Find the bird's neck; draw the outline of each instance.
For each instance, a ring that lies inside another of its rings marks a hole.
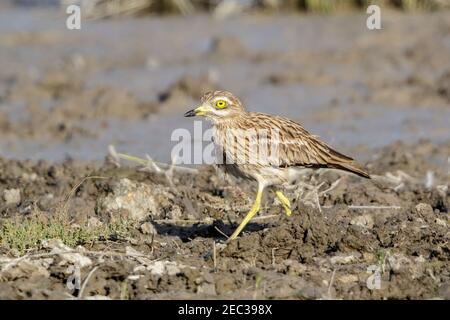
[[[238,122],[239,119],[243,119],[247,116],[247,112],[243,111],[242,112],[238,112],[231,114],[227,115],[226,117],[222,117],[214,119],[213,121],[213,125],[219,127],[231,127]]]

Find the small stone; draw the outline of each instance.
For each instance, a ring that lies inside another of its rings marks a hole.
[[[58,255],[64,262],[68,262],[70,264],[76,265],[81,268],[92,265],[92,260],[88,257],[84,256],[80,253],[76,252],[70,247],[65,245],[61,240],[57,239],[53,239],[49,240],[46,240],[42,242],[43,247],[51,249],[51,253]]]
[[[216,243],[216,250],[220,250],[220,251],[224,250],[227,246],[227,244],[225,243]]]
[[[354,225],[367,229],[372,229],[374,225],[373,217],[372,216],[368,214],[363,214],[365,215],[360,215],[353,218],[350,222],[350,224]]]
[[[367,252],[365,252],[361,255],[363,255],[363,260],[366,262],[371,262],[375,261],[375,255],[373,253]]]
[[[217,293],[220,294],[226,294],[235,290],[235,284],[233,278],[224,276],[220,278],[219,278],[216,283],[215,285]]]
[[[141,276],[142,275],[130,275],[126,278],[129,280],[134,281],[138,280]]]
[[[195,284],[198,285],[199,285],[204,282],[204,279],[201,277],[197,277],[194,281]]]
[[[430,204],[424,203],[420,203],[415,206],[416,211],[421,215],[431,215],[434,213],[433,209]]]
[[[48,258],[39,259],[38,262],[43,268],[48,269],[49,269],[52,264],[54,263],[54,259],[50,257]]]
[[[330,258],[330,262],[333,264],[347,264],[355,262],[357,258],[355,255],[338,255]]]
[[[157,275],[161,276],[165,274],[167,274],[170,276],[174,276],[180,273],[182,268],[185,268],[186,266],[173,261],[154,261],[154,262],[147,266],[147,270],[149,270],[153,275]]]
[[[421,263],[425,263],[426,261],[426,260],[421,254],[419,257],[415,257],[414,260],[415,262],[420,264]]]
[[[103,198],[99,199],[97,206],[99,212],[103,212],[112,213],[117,212],[127,214],[133,219],[138,220],[143,220],[150,216],[156,218],[160,218],[165,209],[171,206],[171,199],[173,199],[173,195],[169,193],[167,188],[155,185],[150,185],[129,180],[129,179],[124,178],[116,182],[112,187],[112,193]]]
[[[27,279],[34,277],[43,277],[47,278],[51,275],[48,270],[38,263],[34,261],[24,260],[18,264],[13,267],[6,267],[3,271],[1,276],[10,281],[22,278]]]
[[[55,199],[53,194],[51,193],[45,195],[39,199],[38,204],[41,210],[46,211],[53,207],[55,203]]]
[[[393,253],[395,254],[390,254],[387,258],[388,263],[392,270],[396,272],[401,271],[401,269],[412,265],[412,263],[410,259],[404,255],[399,253]]]
[[[174,205],[171,211],[169,212],[168,217],[170,219],[172,219],[177,220],[182,218],[183,214],[183,213],[181,209],[178,205]]]
[[[149,222],[144,222],[146,223],[141,224],[140,229],[143,234],[150,235],[156,235],[157,233],[156,229],[153,224]]]
[[[146,268],[152,273],[150,274],[162,276],[165,272],[165,262],[163,261],[156,261],[151,265]]]
[[[38,178],[37,174],[35,173],[27,174],[29,173],[23,173],[21,178],[25,181],[33,182],[37,180]]]
[[[216,289],[214,284],[208,283],[204,283],[197,288],[197,292],[198,294],[211,295],[217,295]]]
[[[437,217],[435,221],[436,223],[437,224],[441,226],[446,227],[447,227],[447,222],[445,220],[438,218]]]
[[[133,269],[134,274],[135,273],[143,273],[148,269],[145,266],[141,265],[137,266]]]
[[[175,264],[167,264],[166,267],[167,273],[169,276],[173,276],[178,274],[181,271],[179,267]]]
[[[7,205],[15,205],[21,202],[21,194],[20,189],[5,189],[3,193],[3,197]]]
[[[357,275],[348,274],[346,275],[342,275],[338,277],[337,276],[337,280],[345,284],[351,283],[358,282],[359,279]]]

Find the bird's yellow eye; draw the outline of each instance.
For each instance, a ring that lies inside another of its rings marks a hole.
[[[216,108],[221,109],[225,108],[227,104],[225,100],[219,99],[221,100],[217,100],[215,104],[216,106]]]

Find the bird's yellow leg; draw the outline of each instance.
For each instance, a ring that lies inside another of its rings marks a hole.
[[[256,214],[260,209],[262,196],[263,192],[263,188],[259,188],[255,201],[250,210],[247,214],[244,219],[241,223],[228,240],[228,241],[236,239],[237,237],[248,223]]]
[[[275,191],[276,195],[282,204],[285,210],[285,212],[287,216],[291,216],[292,213],[291,208],[290,202],[288,198],[280,191]]]

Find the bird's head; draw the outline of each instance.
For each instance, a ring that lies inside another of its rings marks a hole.
[[[203,116],[215,122],[236,116],[237,116],[245,111],[242,104],[240,100],[231,93],[226,91],[214,91],[212,92],[208,92],[203,95],[201,99],[201,104],[197,107],[189,111],[184,114],[185,117]]]

